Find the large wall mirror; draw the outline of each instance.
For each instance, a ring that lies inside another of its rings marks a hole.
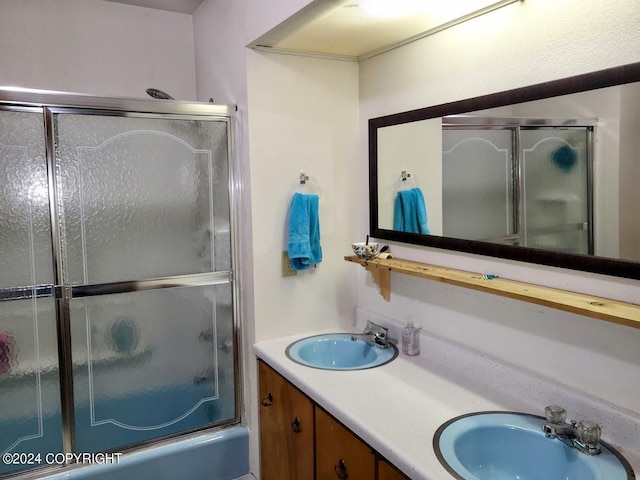
[[[369,119],[370,203],[371,235],[378,238],[631,278],[640,279],[640,62],[578,76],[456,102]]]

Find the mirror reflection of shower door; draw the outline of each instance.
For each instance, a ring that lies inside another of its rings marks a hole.
[[[515,202],[515,189],[513,179],[514,166],[513,149],[513,131],[509,129],[445,129],[443,131],[443,235],[449,237],[514,244],[518,242]]]
[[[456,125],[443,125],[443,234],[450,237],[516,245],[579,254],[593,254],[592,189],[590,178],[593,127],[531,127],[519,124],[499,126],[497,119],[470,118],[463,120],[483,124],[491,124],[491,128],[483,126],[465,127],[462,120],[458,120]],[[509,119],[513,124],[517,119]]]
[[[62,451],[62,430],[56,334],[55,304],[52,294],[53,275],[51,230],[49,216],[49,201],[42,115],[41,109],[0,112],[0,165],[3,180],[0,186],[0,343],[0,454],[33,453],[32,466],[26,461],[0,462],[0,475],[37,466],[37,457]]]
[[[56,160],[64,284],[71,286],[69,309],[72,346],[75,426],[75,450],[84,452],[110,450],[235,419],[233,308],[232,299],[228,151],[228,122],[220,120],[186,120],[125,117],[63,112],[53,115],[57,149]]]
[[[591,130],[583,127],[574,128],[521,128],[522,176],[522,223],[525,246],[577,254],[593,254],[590,215],[590,205],[591,199],[588,193],[589,138]]]

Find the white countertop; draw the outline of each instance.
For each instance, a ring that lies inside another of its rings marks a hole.
[[[450,344],[422,338],[421,355],[414,358],[401,354],[393,361],[377,368],[353,371],[336,371],[311,368],[292,362],[285,354],[285,349],[292,341],[315,334],[329,332],[312,332],[255,344],[255,354],[315,401],[377,451],[414,480],[451,480],[451,476],[440,463],[434,452],[432,444],[434,434],[440,425],[454,417],[472,412],[497,410],[524,412],[544,416],[544,405],[556,402],[542,403],[541,410],[531,406],[547,400],[544,391],[549,387],[541,384],[539,377],[523,377],[523,372],[495,366],[494,360],[463,349],[454,353]],[[620,449],[636,472],[640,471],[637,455]],[[518,394],[522,389],[536,390],[535,401]],[[627,434],[634,437],[637,430],[636,424]]]

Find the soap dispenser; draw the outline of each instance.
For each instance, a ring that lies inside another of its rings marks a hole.
[[[411,356],[415,356],[420,353],[419,328],[414,327],[413,322],[409,321],[406,326],[402,328],[402,350],[404,354]]]

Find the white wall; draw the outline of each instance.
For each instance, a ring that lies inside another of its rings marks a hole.
[[[150,87],[162,89],[178,100],[195,100],[195,63],[192,16],[183,14],[165,12],[97,0],[2,0],[0,7],[0,85],[84,93],[109,96],[147,97],[145,90]]]
[[[251,159],[255,297],[256,323],[256,341],[340,325],[343,318],[353,318],[357,290],[353,283],[356,274],[341,257],[350,253],[350,242],[364,237],[366,232],[353,227],[351,220],[354,213],[350,206],[360,198],[356,186],[359,178],[366,178],[366,174],[357,169],[357,64],[289,56],[248,52],[248,74],[250,114],[249,121]],[[316,178],[321,188],[320,205],[321,241],[324,257],[318,268],[299,272],[297,276],[281,278],[281,251],[286,250],[289,201],[300,171]]]
[[[249,122],[252,184],[254,305],[255,313],[255,340],[259,341],[309,331],[346,327],[354,320],[354,312],[357,301],[357,271],[343,260],[342,255],[349,254],[350,243],[355,239],[364,237],[365,231],[353,227],[351,207],[364,192],[358,190],[358,177],[367,177],[357,166],[357,139],[358,69],[357,64],[297,57],[248,52]],[[286,232],[291,194],[297,188],[298,174],[303,171],[316,178],[321,189],[319,214],[323,260],[316,269],[298,272],[297,276],[281,278],[281,252],[286,250],[288,237]],[[252,435],[252,472],[258,472],[258,438]],[[254,428],[257,433],[257,410],[253,411]],[[252,389],[257,382],[254,371]],[[253,362],[249,354],[246,361]]]
[[[541,0],[517,3],[362,63],[360,73],[360,166],[366,167],[366,119],[374,117],[514,88],[637,61],[640,56],[640,4],[635,0],[582,2],[578,0]],[[429,281],[392,275],[392,297],[389,303],[383,301],[365,273],[361,272],[360,304],[394,318],[411,317],[428,332],[459,342],[633,410],[640,413],[640,389],[634,379],[640,376],[639,330]],[[640,298],[640,282],[585,273],[403,245],[391,245],[396,256],[466,270],[498,274],[503,277],[634,302]],[[359,204],[361,226],[366,227],[367,200],[362,198]]]
[[[208,101],[211,97],[216,104],[238,105],[245,113],[247,103],[246,82],[246,70],[244,40],[244,11],[246,7],[242,1],[227,2],[205,1],[193,16],[193,23],[195,42],[195,62],[197,85],[197,100],[202,101]]]

